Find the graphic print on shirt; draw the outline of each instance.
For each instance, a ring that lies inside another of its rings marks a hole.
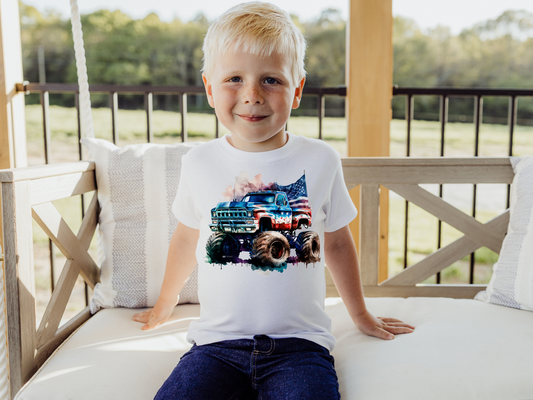
[[[320,242],[318,234],[307,229],[312,225],[312,212],[308,200],[305,174],[299,179],[290,185],[281,185],[274,183],[265,184],[261,182],[261,174],[249,181],[246,174],[237,177],[235,185],[227,188],[224,194],[229,201],[218,203],[211,211],[211,220],[210,228],[212,233],[206,243],[207,262],[216,265],[239,264],[249,265],[253,270],[274,271],[283,272],[289,264],[305,263],[312,264],[320,261]]]

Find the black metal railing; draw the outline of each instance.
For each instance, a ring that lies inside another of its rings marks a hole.
[[[475,127],[474,134],[474,150],[472,155],[476,157],[479,155],[479,140],[480,128],[483,117],[483,97],[499,97],[508,98],[508,115],[509,137],[508,156],[513,156],[514,135],[517,122],[517,102],[519,97],[533,97],[533,89],[503,89],[481,88],[405,88],[393,87],[393,96],[406,96],[405,117],[407,123],[406,154],[408,158],[411,154],[411,141],[412,123],[414,115],[414,96],[438,96],[440,100],[439,114],[440,128],[440,156],[444,157],[446,125],[448,121],[448,106],[450,97],[469,97],[474,99],[473,122]],[[409,202],[405,201],[404,249],[403,254],[404,268],[408,268],[408,234],[409,212]],[[474,284],[475,256],[472,252],[470,259],[469,282]],[[477,199],[477,185],[473,184],[472,216],[476,217]],[[442,221],[438,220],[438,227],[437,248],[441,248],[442,234]],[[509,206],[510,188],[508,184],[507,193],[507,209]],[[443,197],[443,186],[439,184],[439,196]],[[435,282],[440,283],[442,274],[438,273]]]
[[[205,95],[205,90],[203,86],[164,86],[142,85],[123,85],[96,84],[89,86],[92,94],[108,94],[112,120],[112,133],[113,141],[116,145],[118,139],[117,131],[118,94],[143,94],[147,125],[146,130],[148,144],[153,141],[152,123],[153,119],[153,96],[157,94],[180,96],[181,138],[183,142],[187,141],[187,95]],[[49,103],[48,98],[49,93],[74,94],[79,115],[78,101],[79,97],[78,84],[47,84],[23,83],[16,86],[17,91],[29,93],[40,93],[43,110],[43,129],[45,133],[45,149],[47,148],[49,139],[48,114]],[[317,100],[317,108],[319,135],[319,139],[322,139],[323,131],[323,121],[325,114],[325,96],[346,96],[346,87],[340,86],[338,87],[304,87],[303,96],[315,96]],[[216,120],[215,129],[215,137],[219,137],[219,124]]]
[[[448,120],[449,99],[455,97],[470,97],[474,99],[473,121],[475,126],[474,150],[472,156],[479,156],[479,136],[483,113],[483,97],[501,97],[509,99],[508,108],[509,140],[508,155],[513,156],[514,131],[517,121],[517,101],[519,97],[533,97],[533,90],[515,89],[459,88],[400,88],[394,85],[391,92],[394,97],[405,96],[405,116],[407,128],[405,156],[411,157],[411,144],[412,122],[414,118],[414,96],[437,96],[440,100],[439,112],[440,130],[440,156],[444,157],[446,127]],[[153,142],[153,96],[161,94],[179,96],[180,100],[179,112],[181,116],[181,141],[188,141],[187,126],[187,95],[206,95],[203,86],[161,86],[139,85],[113,85],[95,84],[90,86],[92,94],[107,94],[109,98],[109,106],[111,111],[112,139],[116,145],[118,141],[117,115],[118,111],[118,95],[137,94],[144,94],[144,108],[146,115],[146,142]],[[81,134],[78,84],[45,84],[23,83],[16,86],[18,92],[39,93],[42,107],[45,156],[45,163],[50,161],[49,93],[74,94],[78,117],[78,138]],[[346,87],[341,86],[330,88],[305,87],[303,95],[317,97],[318,137],[323,139],[323,122],[325,114],[325,96],[346,96]],[[403,265],[408,268],[408,252],[409,202],[405,202]],[[473,253],[470,257],[470,267],[469,282],[474,283],[475,258]],[[473,193],[472,216],[476,217],[476,204],[477,186],[473,184]],[[441,248],[442,234],[442,223],[439,219],[438,226],[437,248]],[[52,245],[50,241],[52,291],[54,286],[54,271]],[[219,124],[215,117],[215,137],[219,137]],[[439,196],[443,196],[443,187],[439,184]],[[80,160],[82,156],[81,144],[78,148]],[[436,277],[437,283],[441,281],[440,272]],[[507,208],[509,205],[509,189],[508,187]],[[86,303],[88,301],[86,287]]]

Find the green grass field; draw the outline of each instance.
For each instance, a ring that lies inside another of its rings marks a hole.
[[[76,109],[50,106],[50,126],[52,142],[52,162],[58,162],[77,159],[77,120]],[[413,121],[411,137],[411,157],[436,157],[440,155],[440,123],[431,121]],[[462,157],[474,155],[475,132],[473,124],[459,123],[448,123],[445,134],[444,156]],[[146,142],[146,114],[141,110],[119,110],[117,118],[119,145]],[[509,127],[502,125],[485,125],[481,126],[479,137],[479,156],[507,156],[509,151]],[[31,105],[26,107],[26,112],[28,149],[31,165],[38,165],[44,162],[42,114],[40,105]],[[179,113],[164,111],[154,111],[152,127],[155,143],[173,143],[180,140],[181,118]],[[187,123],[189,140],[198,141],[211,140],[215,135],[215,118],[213,114],[190,113],[187,118]],[[325,118],[323,124],[323,138],[343,155],[347,156],[346,137],[346,120],[342,118]],[[390,133],[391,137],[390,155],[396,157],[406,156],[406,122],[402,120],[392,120]],[[516,126],[514,136],[513,154],[517,156],[533,153],[533,127]],[[314,117],[292,117],[288,124],[289,130],[296,134],[318,138],[318,119]],[[93,118],[96,136],[110,140],[112,136],[110,110],[105,108],[93,109]],[[220,136],[228,132],[224,127],[220,125]]]
[[[78,161],[77,122],[76,109],[50,106],[51,162]],[[437,220],[411,204],[410,208],[408,264],[412,264],[437,249]],[[389,274],[394,275],[403,268],[404,215],[405,201],[391,196],[389,230]],[[414,157],[436,157],[440,155],[440,123],[428,121],[413,121],[412,126],[410,155]],[[475,132],[473,124],[459,123],[450,123],[446,126],[444,155],[451,157],[466,157],[474,155]],[[40,105],[30,105],[25,108],[29,165],[39,165],[44,163],[44,149],[42,127],[42,113]],[[146,114],[141,110],[119,110],[117,118],[120,145],[146,142]],[[507,156],[509,151],[509,127],[501,125],[481,125],[479,139],[479,156]],[[36,257],[36,287],[42,298],[39,302],[44,304],[50,293],[50,283],[48,261],[48,241],[46,235],[35,225],[34,241]],[[154,111],[152,125],[155,143],[175,143],[180,141],[181,118],[178,112]],[[213,114],[190,113],[187,118],[188,138],[192,141],[206,141],[215,137],[215,118]],[[325,118],[323,122],[323,138],[343,155],[347,156],[346,135],[346,120],[342,118]],[[476,251],[475,283],[487,283],[490,279],[492,265],[498,257],[486,248]],[[391,138],[390,155],[396,157],[406,156],[406,122],[402,120],[392,120],[390,132]],[[515,126],[513,154],[519,156],[533,153],[533,127]],[[313,117],[292,117],[288,123],[288,129],[295,134],[318,138],[318,119]],[[76,233],[82,217],[79,207],[80,201],[78,197],[57,202],[56,205]],[[111,140],[111,114],[108,108],[93,109],[93,118],[96,136]],[[447,268],[442,274],[442,282],[451,283],[468,282],[469,261],[465,259]],[[443,224],[442,246],[462,236],[455,229]],[[502,210],[480,209],[477,216],[481,220],[488,220]],[[81,307],[83,296],[80,282],[77,294],[73,295],[74,312]],[[63,264],[63,257],[56,249],[56,280]],[[220,136],[228,132],[221,125]],[[91,251],[95,252],[94,242]]]

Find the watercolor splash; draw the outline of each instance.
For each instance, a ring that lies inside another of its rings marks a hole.
[[[253,179],[250,179],[248,173],[242,171],[239,175],[235,177],[235,186],[230,185],[226,188],[224,192],[222,193],[226,201],[231,201],[235,199],[235,201],[240,201],[247,193],[268,190],[275,190],[277,184],[271,183],[266,184],[262,182],[262,175],[260,174],[254,176]]]

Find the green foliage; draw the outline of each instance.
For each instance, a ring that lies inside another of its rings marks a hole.
[[[21,27],[22,53],[24,69],[24,78],[32,82],[39,82],[38,50],[41,46],[46,56],[46,68],[47,80],[50,82],[66,82],[65,78],[69,68],[74,62],[74,55],[72,39],[70,31],[70,23],[62,19],[60,15],[53,12],[42,14],[33,7],[20,3]]]
[[[163,85],[201,85],[201,44],[208,27],[208,23],[205,17],[200,16],[186,24],[177,19],[170,22],[162,22],[156,14],[150,14],[143,19],[135,20],[121,11],[100,10],[87,15],[82,15],[82,22],[89,78],[92,84],[140,84]],[[52,12],[42,14],[34,8],[21,2],[20,5],[24,74],[25,79],[31,82],[39,82],[38,52],[39,47],[44,48],[47,82],[62,83],[73,83],[77,82],[70,20],[63,20],[59,15]],[[121,106],[129,108],[139,104],[139,98],[122,98]],[[68,100],[55,100],[55,104],[72,105],[72,99]],[[92,104],[97,107],[107,105],[107,100],[103,99]]]
[[[533,84],[533,36],[533,14],[525,11],[507,11],[495,19],[486,21],[464,30],[458,35],[452,35],[449,29],[441,26],[422,32],[413,20],[395,16],[393,37],[394,45],[394,83],[402,87],[481,87],[504,88],[531,88]],[[506,124],[507,120],[507,100],[500,98],[484,98],[483,110],[484,115],[492,119],[486,122]],[[415,102],[415,115],[422,119],[439,120],[438,99],[418,98]],[[533,125],[533,104],[520,99],[518,113],[519,123]],[[453,110],[450,107],[450,113],[459,116],[464,115],[470,122],[473,114],[473,100],[467,100]],[[397,103],[392,105],[395,117],[403,118],[404,104]]]
[[[533,86],[533,14],[523,11],[507,11],[495,19],[485,21],[454,36],[447,27],[439,26],[423,32],[413,20],[395,16],[393,33],[394,53],[393,82],[402,87],[503,87],[524,88]],[[137,21],[121,11],[101,10],[82,16],[82,21],[90,83],[117,84],[187,85],[201,85],[202,41],[210,22],[201,14],[191,21],[183,22],[176,18],[170,22],[163,22],[153,13]],[[39,82],[38,48],[44,49],[47,81],[57,83],[76,83],[76,75],[70,21],[51,11],[43,13],[20,2],[24,74],[26,81]],[[291,17],[304,34],[308,43],[306,58],[307,86],[335,86],[344,84],[345,66],[346,23],[338,10],[327,8],[315,21],[301,22],[296,15]],[[500,98],[484,98],[483,109],[486,123],[507,123],[507,100]],[[415,119],[439,120],[438,98],[418,96],[415,100]],[[473,100],[451,98],[450,103],[450,121],[471,122],[473,114]],[[520,98],[518,110],[519,124],[533,124],[533,102]],[[316,115],[316,99],[304,99],[301,107],[293,115]],[[327,109],[331,116],[343,115],[344,105],[343,99],[331,97]],[[142,97],[121,96],[119,107],[124,108],[136,108],[142,105]],[[404,118],[404,102],[394,101],[393,114],[395,118]],[[52,104],[73,106],[73,98],[52,98]],[[198,103],[191,97],[189,105],[192,109],[208,109],[208,105]],[[94,106],[107,106],[109,100],[103,96],[92,101]],[[30,98],[30,104],[38,99]]]
[[[90,83],[97,84],[201,85],[202,41],[210,22],[201,14],[187,24],[177,19],[170,22],[163,22],[153,13],[142,19],[135,20],[121,11],[99,10],[81,17]],[[25,79],[31,82],[39,82],[38,51],[40,46],[44,47],[47,81],[57,83],[76,83],[76,73],[70,21],[52,12],[42,14],[33,7],[20,3],[24,71]],[[308,86],[336,86],[344,83],[345,23],[336,9],[326,9],[316,21],[302,24],[295,15],[295,22],[305,34],[309,45],[307,55]],[[136,102],[129,98],[130,103]]]
[[[486,21],[464,30],[458,35],[453,36],[448,28],[440,25],[423,33],[414,21],[401,17],[395,17],[393,38],[394,44],[394,83],[400,86],[492,87],[531,87],[533,83],[533,72],[530,67],[533,60],[533,14],[525,11],[507,11],[495,19]]]
[[[339,11],[332,9],[327,9],[322,12],[320,17],[316,22],[303,24],[303,30],[305,34],[308,46],[305,63],[308,74],[307,81],[307,85],[318,87],[343,85],[345,81],[345,63],[346,23],[341,18]]]

